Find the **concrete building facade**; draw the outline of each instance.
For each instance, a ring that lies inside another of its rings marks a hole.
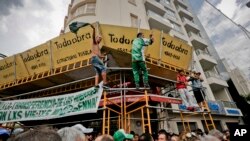
[[[68,32],[70,23],[77,21],[92,23],[97,22],[104,24],[116,25],[130,27],[139,27],[143,29],[156,29],[168,34],[188,44],[193,47],[193,59],[189,69],[201,72],[202,76],[204,79],[203,85],[206,89],[207,100],[218,107],[215,109],[214,118],[217,128],[222,130],[227,128],[227,124],[234,123],[239,123],[239,117],[241,114],[240,110],[234,104],[227,89],[228,85],[226,81],[220,76],[216,68],[217,62],[215,58],[209,53],[209,41],[203,35],[204,30],[200,30],[200,25],[196,24],[197,19],[195,15],[191,12],[189,4],[186,0],[72,0],[68,8],[68,13],[64,21],[64,29],[62,32]],[[164,128],[172,131],[176,133],[180,132],[182,124],[178,113],[165,111],[158,116],[168,116],[167,120],[159,122],[158,128]],[[206,130],[202,116],[197,116],[190,118],[192,128],[200,128]],[[228,113],[228,109],[237,111],[238,114]],[[130,123],[136,126],[136,120],[135,123]],[[135,126],[132,130],[136,130]]]
[[[225,66],[228,72],[230,77],[236,88],[239,94],[243,96],[246,96],[250,94],[250,81],[248,80],[246,75],[237,67],[233,69],[230,68],[229,65],[225,59],[222,59],[223,63]]]

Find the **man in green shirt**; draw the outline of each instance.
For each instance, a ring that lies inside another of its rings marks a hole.
[[[136,89],[139,89],[139,71],[142,71],[143,73],[143,81],[145,89],[150,87],[148,83],[148,73],[145,62],[144,51],[145,47],[152,44],[153,42],[153,38],[151,34],[149,39],[144,38],[144,34],[142,33],[138,33],[137,36],[136,40],[135,38],[132,44],[132,67]]]

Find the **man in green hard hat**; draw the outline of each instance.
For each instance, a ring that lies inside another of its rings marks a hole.
[[[140,85],[139,84],[139,72],[142,71],[143,73],[143,79],[144,87],[146,88],[150,88],[148,81],[148,72],[146,67],[145,60],[144,51],[145,47],[152,44],[154,39],[153,38],[152,34],[151,34],[149,39],[145,38],[143,33],[139,32],[137,35],[137,38],[133,40],[132,47],[132,69],[135,83],[136,89],[139,89]]]

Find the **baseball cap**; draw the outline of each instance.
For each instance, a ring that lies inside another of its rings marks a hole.
[[[126,134],[124,130],[125,129],[119,129],[119,130],[115,132],[113,136],[114,140],[115,141],[123,141],[125,139],[131,139],[132,140],[133,139],[133,135],[131,134]]]
[[[16,135],[23,132],[25,130],[21,128],[17,128],[13,130],[12,134]]]
[[[92,133],[93,132],[93,128],[87,128],[85,127],[81,124],[77,124],[73,126],[72,127],[80,131],[85,134]]]

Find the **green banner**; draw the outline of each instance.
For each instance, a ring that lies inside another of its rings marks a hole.
[[[68,116],[81,114],[88,113],[96,113],[98,108],[101,96],[103,91],[102,84],[101,82],[99,90],[93,87],[79,92],[58,96],[48,97],[42,98],[28,99],[8,101],[0,101],[0,123],[19,121],[36,120],[40,120],[58,118]]]

